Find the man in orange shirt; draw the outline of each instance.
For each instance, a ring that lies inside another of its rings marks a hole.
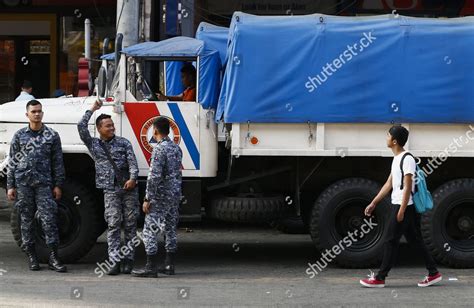
[[[181,80],[185,88],[184,92],[177,96],[166,96],[161,93],[157,93],[158,99],[164,101],[164,100],[177,101],[187,101],[196,102],[196,68],[190,63],[185,63],[181,69]]]

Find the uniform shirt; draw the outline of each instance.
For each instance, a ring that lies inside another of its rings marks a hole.
[[[139,171],[138,168],[138,164],[131,143],[126,139],[115,135],[110,141],[104,141],[98,138],[91,137],[88,127],[88,123],[93,113],[88,109],[78,125],[79,134],[81,139],[87,147],[95,162],[96,174],[96,187],[100,189],[109,190],[115,190],[117,182],[114,169],[102,147],[99,143],[105,143],[113,160],[122,174],[125,180],[137,180]]]
[[[402,201],[403,197],[403,192],[400,188],[401,183],[402,179],[402,173],[400,167],[400,163],[403,156],[408,151],[404,151],[394,157],[391,168],[392,180],[392,195],[391,193],[392,204],[400,205]],[[411,155],[407,155],[404,160],[403,167],[404,175],[413,174],[412,189],[413,193],[415,186],[416,164],[415,160]],[[411,194],[408,204],[409,205],[413,204],[413,199]]]
[[[24,91],[21,91],[20,95],[14,100],[17,101],[27,101],[34,100],[35,98],[34,96]]]
[[[167,198],[181,198],[182,168],[182,151],[168,136],[159,141],[152,154],[150,171],[147,179],[146,196],[146,200],[166,201]]]
[[[195,87],[191,88],[192,87],[188,87],[188,88],[184,90],[183,95],[183,101],[196,101],[196,89]]]
[[[29,186],[48,185],[54,187],[61,187],[65,180],[65,173],[61,143],[59,135],[57,132],[43,124],[39,131],[32,130],[28,127],[18,130],[13,137],[10,147],[7,180],[7,189],[18,188],[18,185]]]

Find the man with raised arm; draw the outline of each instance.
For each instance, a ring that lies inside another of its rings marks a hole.
[[[102,114],[97,117],[95,122],[100,138],[91,137],[88,127],[88,123],[94,112],[101,108],[102,102],[96,101],[90,109],[86,111],[78,126],[80,137],[88,149],[95,162],[96,176],[96,187],[104,191],[104,203],[105,209],[104,214],[108,227],[107,237],[108,247],[108,264],[109,268],[108,275],[118,275],[121,271],[121,263],[123,263],[122,273],[130,274],[133,268],[135,246],[132,241],[136,234],[139,206],[137,182],[139,170],[136,157],[131,144],[129,140],[115,135],[115,127],[110,115]],[[121,246],[121,227],[123,223],[124,231],[125,245]]]

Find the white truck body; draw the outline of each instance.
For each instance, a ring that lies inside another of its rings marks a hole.
[[[232,125],[232,154],[247,156],[338,156],[389,157],[394,155],[386,146],[385,140],[387,132],[391,125],[386,124],[356,123],[346,124],[322,123],[296,124],[242,123]],[[447,156],[458,157],[474,157],[474,127],[467,124],[410,124],[403,124],[410,132],[410,138],[404,148],[417,157],[436,157],[442,153],[447,153]],[[252,144],[251,137],[258,137],[258,144]]]

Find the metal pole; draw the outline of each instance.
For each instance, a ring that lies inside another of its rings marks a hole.
[[[85,19],[85,23],[84,21],[85,27],[85,57],[88,62],[91,58],[91,22],[89,19]]]
[[[89,94],[92,92],[93,88],[93,84],[91,72],[91,22],[89,19],[85,19],[84,23],[85,27],[85,58],[88,63],[88,86]]]

